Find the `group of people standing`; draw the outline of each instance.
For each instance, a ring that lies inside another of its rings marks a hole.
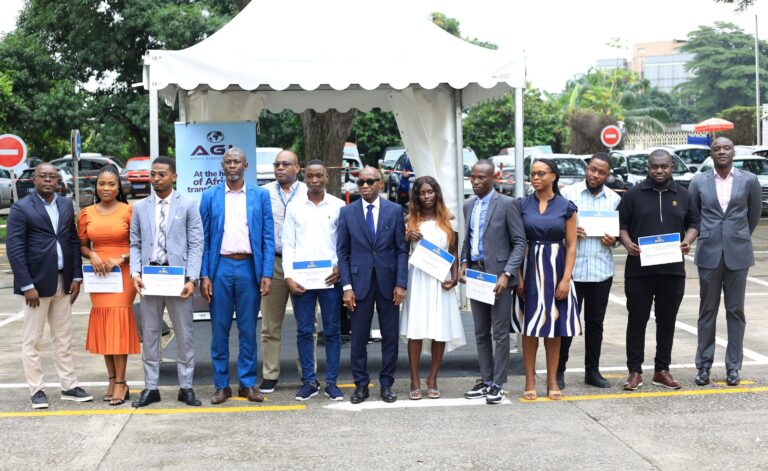
[[[709,384],[714,352],[715,324],[721,291],[725,292],[729,342],[726,354],[727,383],[739,384],[745,320],[744,299],[747,271],[754,261],[750,238],[761,214],[760,186],[755,176],[733,167],[733,142],[719,137],[711,147],[715,170],[695,176],[688,191],[672,179],[672,156],[661,149],[650,154],[647,179],[620,197],[604,185],[611,173],[611,158],[600,152],[591,157],[585,181],[560,190],[557,163],[545,158],[534,160],[529,177],[535,192],[517,201],[494,191],[495,167],[486,159],[476,162],[469,177],[475,196],[463,205],[466,239],[459,247],[459,225],[445,204],[439,182],[427,175],[414,180],[408,213],[378,195],[383,185],[379,169],[362,168],[357,181],[361,198],[348,205],[325,191],[329,170],[321,160],[308,160],[300,183],[298,157],[290,151],[279,152],[274,163],[276,181],[259,188],[245,183],[246,155],[241,149],[230,148],[220,163],[226,181],[205,191],[200,205],[175,191],[175,161],[162,157],[154,160],[151,168],[152,196],[128,206],[115,168],[107,165],[96,178],[96,203],[75,216],[71,202],[55,194],[59,172],[50,163],[35,168],[35,192],[13,204],[8,221],[8,254],[14,274],[14,291],[26,298],[22,358],[34,408],[47,408],[39,351],[45,322],[50,324],[62,400],[89,401],[93,399],[77,382],[72,362],[70,316],[82,282],[82,257],[88,258],[97,276],[119,269],[123,277],[122,293],[94,293],[85,349],[104,356],[109,384],[102,399],[115,407],[130,399],[125,374],[128,355],[142,353],[146,385],[132,405],[139,408],[161,400],[158,385],[163,311],[168,309],[177,343],[178,400],[191,406],[202,405],[192,388],[195,363],[192,296],[198,287],[210,307],[212,335],[211,348],[215,390],[210,403],[221,404],[231,397],[229,338],[234,312],[238,328],[237,395],[258,403],[278,386],[282,326],[289,297],[296,317],[300,383],[294,398],[304,401],[320,393],[316,357],[316,304],[320,306],[326,353],[325,396],[334,401],[345,398],[337,384],[341,355],[340,313],[342,306],[350,313],[352,373],[356,387],[349,400],[357,404],[369,398],[367,347],[375,311],[381,333],[382,365],[379,374],[380,396],[385,403],[398,400],[393,388],[400,336],[406,340],[410,367],[409,400],[441,397],[437,378],[444,353],[466,344],[455,287],[465,281],[468,268],[496,276],[493,303],[470,300],[481,377],[464,396],[494,404],[502,402],[509,365],[510,332],[522,333],[526,401],[537,399],[535,368],[539,338],[544,338],[547,398],[561,400],[572,337],[582,335],[581,311],[586,325],[585,383],[602,389],[611,385],[599,372],[603,324],[613,278],[613,249],[620,243],[629,251],[624,276],[628,322],[626,336],[628,377],[623,389],[641,388],[646,326],[654,307],[656,322],[656,349],[653,383],[668,388],[682,387],[669,373],[675,321],[685,285],[684,261],[648,266],[640,264],[638,237],[679,233],[683,255],[699,236],[696,258],[701,286],[696,384]],[[140,297],[142,350],[132,307],[136,294],[144,291],[143,266],[185,267],[184,287],[178,295]],[[423,239],[453,255],[454,261],[445,279],[438,279],[408,263],[409,255]],[[589,236],[578,222],[578,210],[619,212],[620,235]],[[306,264],[328,263],[324,279],[307,286],[301,285]],[[261,310],[262,384],[257,386],[257,319]],[[424,391],[419,367],[421,352],[432,354]]]

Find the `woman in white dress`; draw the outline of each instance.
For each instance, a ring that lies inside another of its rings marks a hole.
[[[456,225],[444,202],[440,186],[433,177],[425,176],[415,180],[412,188],[408,215],[406,221],[406,235],[413,251],[422,239],[430,242],[452,254],[456,258],[445,280],[440,280],[413,266],[409,266],[407,297],[401,315],[401,336],[407,339],[411,381],[410,399],[417,400],[422,398],[419,363],[422,350],[431,353],[432,358],[430,371],[426,381],[428,398],[436,399],[440,397],[437,381],[437,375],[444,353],[466,344],[465,336],[455,291],[458,275]]]

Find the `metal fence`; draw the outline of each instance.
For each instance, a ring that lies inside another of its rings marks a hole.
[[[631,150],[636,150],[665,145],[684,145],[688,143],[687,138],[691,136],[706,137],[706,133],[697,133],[681,131],[676,132],[656,133],[649,133],[627,134],[624,139],[624,149]]]

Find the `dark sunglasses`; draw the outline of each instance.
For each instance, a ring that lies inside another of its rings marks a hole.
[[[367,179],[358,179],[356,184],[360,187],[365,186],[363,185],[368,184],[369,186],[373,186],[373,185],[382,180],[379,178],[377,179],[371,178]]]

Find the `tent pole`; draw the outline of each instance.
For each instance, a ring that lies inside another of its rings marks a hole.
[[[455,133],[455,153],[456,179],[455,183],[456,187],[456,212],[455,216],[459,229],[458,234],[459,238],[458,242],[459,254],[460,255],[464,239],[466,237],[463,211],[464,199],[464,177],[462,117],[461,90],[453,89],[454,135]],[[468,305],[465,286],[462,284],[458,284],[460,308],[466,309]]]
[[[150,151],[150,157],[152,161],[159,156],[159,138],[158,115],[158,91],[151,88],[149,90],[149,117]]]
[[[188,120],[187,115],[188,117],[188,108],[189,104],[188,99],[188,94],[186,90],[180,89],[178,91],[179,113],[179,122],[187,122]]]

